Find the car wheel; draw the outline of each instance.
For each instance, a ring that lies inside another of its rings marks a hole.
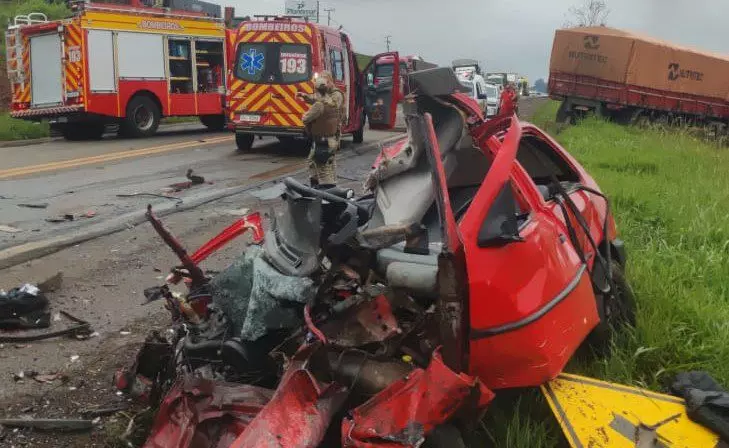
[[[155,134],[160,123],[161,113],[158,107],[152,99],[146,96],[140,95],[131,99],[126,108],[126,116],[122,121],[120,129],[124,135],[135,138],[151,136]]]
[[[220,131],[225,129],[225,125],[226,123],[224,115],[207,115],[199,117],[202,124],[212,131]]]
[[[240,152],[244,152],[249,151],[252,147],[254,140],[255,136],[253,134],[243,133],[236,133],[235,138],[237,150]]]
[[[587,343],[597,354],[605,354],[609,352],[611,342],[616,334],[626,326],[636,326],[636,307],[634,295],[621,266],[613,261],[611,267],[614,287],[609,293],[595,292],[597,309],[600,321],[588,337]]]

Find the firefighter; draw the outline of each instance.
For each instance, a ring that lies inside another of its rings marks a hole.
[[[336,172],[335,155],[339,148],[341,133],[341,128],[344,117],[344,95],[335,87],[332,76],[327,72],[322,72],[315,80],[316,93],[312,94],[298,93],[297,96],[313,106],[301,118],[313,142],[311,151],[308,158],[309,162],[310,181],[311,187],[328,188],[335,186],[337,179]]]

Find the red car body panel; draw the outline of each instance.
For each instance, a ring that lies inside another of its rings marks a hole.
[[[468,123],[481,123],[471,126],[470,131],[476,144],[493,160],[488,173],[468,210],[457,225],[465,250],[468,283],[470,338],[468,352],[468,372],[480,378],[489,389],[537,386],[557,376],[599,320],[594,292],[589,274],[596,258],[593,248],[584,232],[575,232],[588,262],[584,264],[569,239],[569,230],[562,209],[556,201],[545,201],[534,182],[516,158],[522,139],[536,139],[546,145],[578,175],[580,184],[599,191],[597,184],[578,162],[553,139],[531,124],[521,122],[515,117],[501,116],[485,122],[472,99],[455,93],[448,100],[465,114]],[[495,247],[480,248],[478,244],[478,233],[501,188],[507,180],[513,186],[519,206],[530,215],[520,229],[522,241]],[[604,241],[603,230],[608,209],[605,200],[591,193],[576,189],[568,194],[588,225],[593,240],[599,244]],[[383,149],[382,153],[390,155],[405,147],[405,139]],[[616,237],[614,221],[608,216],[608,242]],[[569,213],[570,225],[579,230],[579,222]]]
[[[376,447],[387,448],[408,447],[417,446],[424,436],[441,424],[448,421],[472,400],[477,401],[476,409],[485,409],[495,395],[479,381],[465,374],[457,374],[447,367],[436,351],[427,369],[417,369],[406,377],[393,383],[386,389],[362,405],[351,411],[351,415],[342,421],[342,447],[372,448]]]

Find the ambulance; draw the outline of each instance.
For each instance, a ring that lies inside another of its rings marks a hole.
[[[397,103],[403,95],[397,86],[380,90],[365,112],[366,82],[359,68],[349,36],[337,29],[291,17],[277,16],[261,16],[241,23],[236,32],[230,35],[229,50],[232,56],[228,81],[229,90],[226,103],[229,129],[235,132],[237,148],[241,151],[250,150],[256,136],[274,136],[284,143],[308,142],[302,118],[310,106],[297,96],[297,92],[314,93],[314,78],[323,71],[330,71],[337,88],[344,93],[347,105],[342,130],[342,134],[351,134],[355,143],[362,143],[367,115],[373,128],[394,128]],[[378,58],[387,57],[400,60],[396,51],[375,56],[370,63],[370,67]],[[399,78],[399,65],[395,64],[395,76]]]
[[[107,125],[118,125],[120,134],[135,137],[149,136],[155,133],[162,117],[179,116],[198,116],[207,127],[225,129],[224,109],[226,61],[226,31],[222,20],[199,12],[145,6],[136,0],[129,4],[77,2],[72,18],[48,22],[42,13],[15,17],[6,33],[6,44],[8,73],[12,89],[11,117],[36,121],[47,119],[68,140],[100,139]]]

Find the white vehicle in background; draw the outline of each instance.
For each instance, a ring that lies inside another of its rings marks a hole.
[[[499,87],[495,84],[487,83],[483,76],[474,72],[463,73],[458,73],[459,82],[466,88],[468,93],[474,100],[478,102],[482,110],[487,117],[494,116],[498,114],[500,91]]]
[[[499,114],[500,95],[501,91],[500,86],[490,83],[486,83],[486,89],[487,103],[486,116],[489,117],[495,116]]]

